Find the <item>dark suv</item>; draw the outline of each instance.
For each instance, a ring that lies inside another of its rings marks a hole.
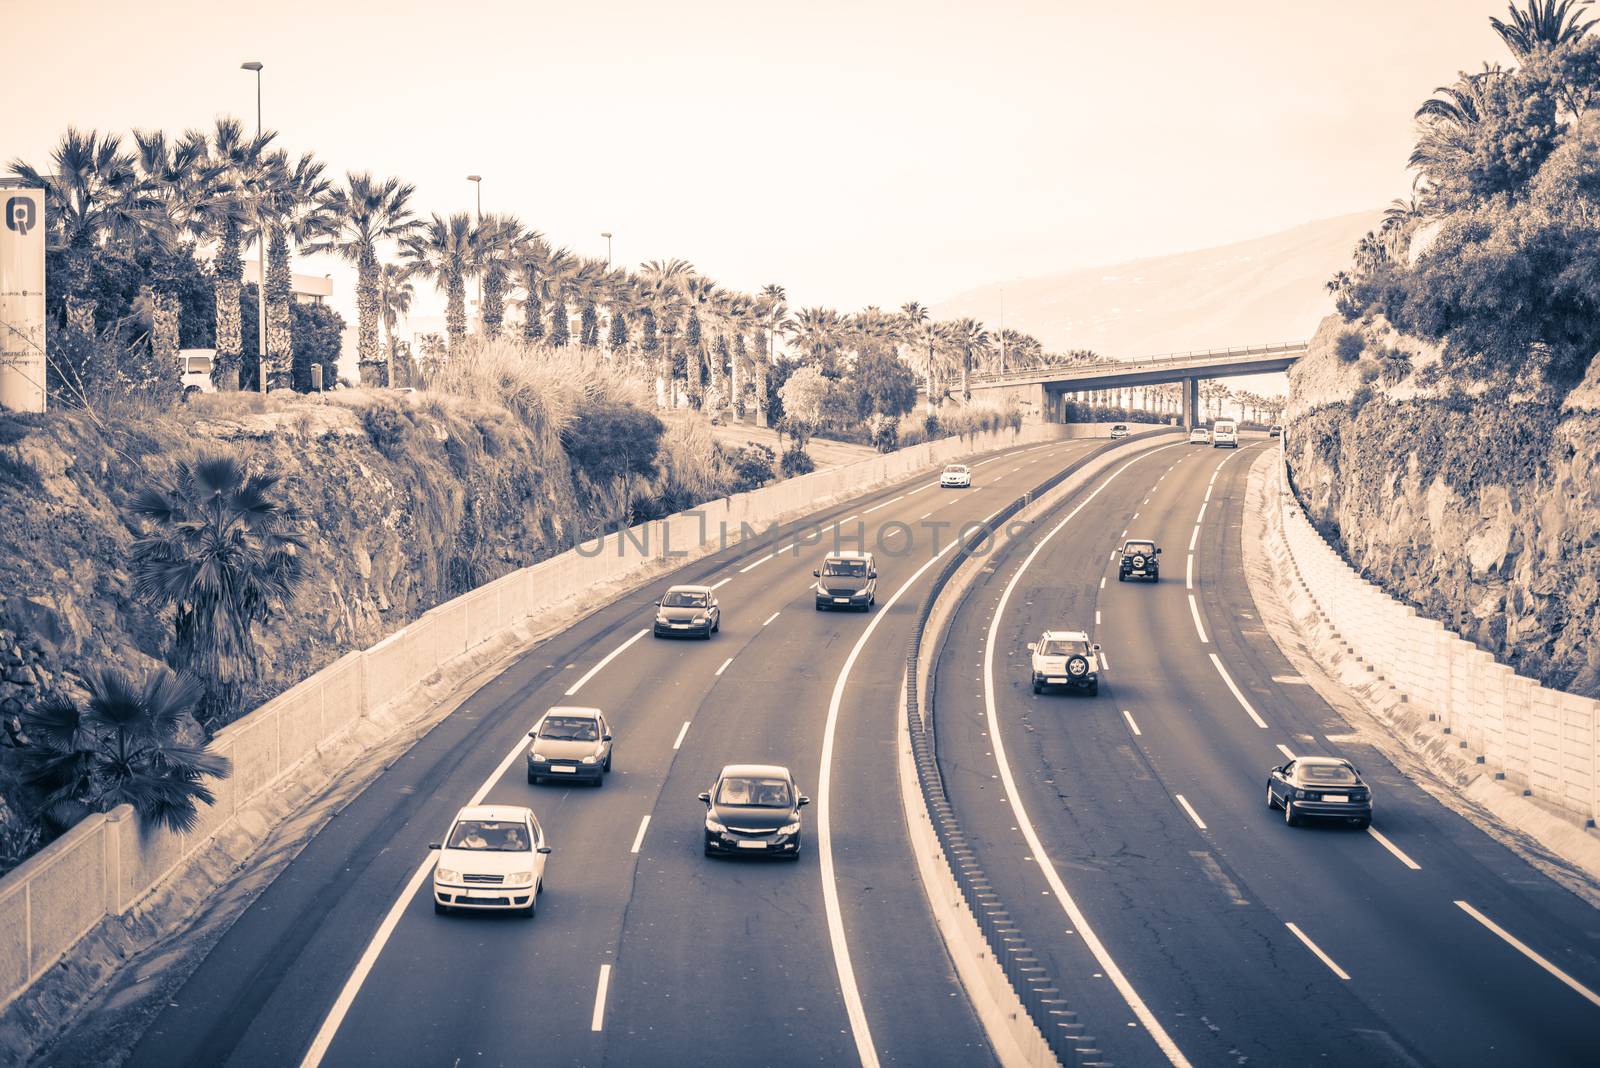
[[[873,556],[870,552],[845,550],[827,554],[821,568],[811,572],[818,579],[814,586],[815,606],[818,611],[837,608],[851,608],[866,612],[874,606],[877,573]]]
[[[1159,580],[1159,564],[1158,560],[1161,550],[1153,542],[1146,540],[1131,540],[1124,543],[1119,571],[1119,581],[1125,581],[1131,577],[1142,577],[1154,582]]]

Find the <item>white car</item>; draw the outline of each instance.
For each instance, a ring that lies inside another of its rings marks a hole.
[[[1098,691],[1098,672],[1101,666],[1099,654],[1101,645],[1091,642],[1084,631],[1048,630],[1035,643],[1029,643],[1032,688],[1035,695],[1050,687],[1083,690],[1094,696]]]
[[[1110,430],[1110,439],[1118,439],[1127,437],[1129,433],[1128,427],[1124,424],[1114,424]]]
[[[442,843],[432,843],[429,848],[440,852],[433,874],[434,911],[441,915],[453,909],[515,911],[528,918],[534,917],[550,850],[534,813],[524,806],[480,805],[461,808]]]
[[[971,471],[967,465],[959,464],[948,464],[940,475],[940,487],[945,488],[971,488]]]
[[[1197,426],[1191,430],[1188,439],[1188,444],[1194,444],[1211,445],[1211,433],[1207,428]]]

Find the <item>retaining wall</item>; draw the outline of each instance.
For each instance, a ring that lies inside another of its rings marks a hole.
[[[90,817],[0,880],[0,1008],[6,1007],[108,917],[121,917],[234,821],[245,805],[273,791],[296,766],[347,739],[358,727],[367,726],[376,744],[404,724],[387,711],[448,664],[532,616],[544,616],[603,584],[640,578],[760,535],[770,527],[942,463],[999,448],[1105,434],[1109,425],[1045,424],[936,441],[780,482],[608,536],[512,573],[435,608],[367,650],[350,653],[216,734],[211,747],[233,761],[232,776],[213,783],[217,803],[201,810],[198,826],[187,835],[143,830],[128,806]]]
[[[1440,732],[1490,770],[1535,799],[1592,828],[1600,806],[1600,701],[1547,688],[1495,661],[1492,655],[1392,598],[1353,569],[1317,532],[1288,488],[1287,472],[1280,456],[1276,477],[1282,516],[1281,532],[1288,559],[1334,637],[1389,683],[1404,701],[1439,724]]]

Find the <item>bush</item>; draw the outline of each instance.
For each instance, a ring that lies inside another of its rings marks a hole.
[[[1379,378],[1381,371],[1378,361],[1374,359],[1369,358],[1360,360],[1357,367],[1360,382],[1364,384],[1370,384]]]
[[[1354,420],[1365,406],[1374,399],[1375,393],[1370,385],[1361,385],[1352,395],[1348,403],[1349,418]]]
[[[361,416],[362,424],[374,446],[389,459],[395,460],[405,453],[405,445],[411,435],[414,425],[408,415],[392,404],[375,403],[362,410]]]
[[[637,407],[611,400],[602,399],[586,403],[561,433],[562,444],[575,468],[597,483],[606,483],[632,475],[649,476],[654,472],[659,441],[666,428],[654,414]]]
[[[785,452],[780,461],[780,469],[785,479],[809,473],[815,470],[815,464],[812,458],[803,449],[796,447]]]
[[[731,493],[747,492],[761,487],[774,478],[773,466],[776,455],[770,447],[759,443],[754,443],[729,454],[726,458],[735,476],[734,482],[730,488]]]
[[[1365,341],[1361,333],[1357,330],[1345,330],[1338,337],[1335,344],[1335,353],[1344,363],[1353,363],[1362,356],[1365,346]]]
[[[871,443],[877,451],[886,453],[898,448],[899,435],[897,418],[877,412],[868,421],[868,427],[871,437]]]

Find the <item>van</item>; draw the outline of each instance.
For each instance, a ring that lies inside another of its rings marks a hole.
[[[1219,419],[1214,422],[1212,434],[1212,447],[1217,448],[1225,447],[1232,448],[1237,448],[1237,430],[1236,421],[1229,419]]]
[[[181,392],[187,394],[194,392],[212,393],[217,391],[212,379],[213,364],[215,348],[192,348],[179,351]]]

